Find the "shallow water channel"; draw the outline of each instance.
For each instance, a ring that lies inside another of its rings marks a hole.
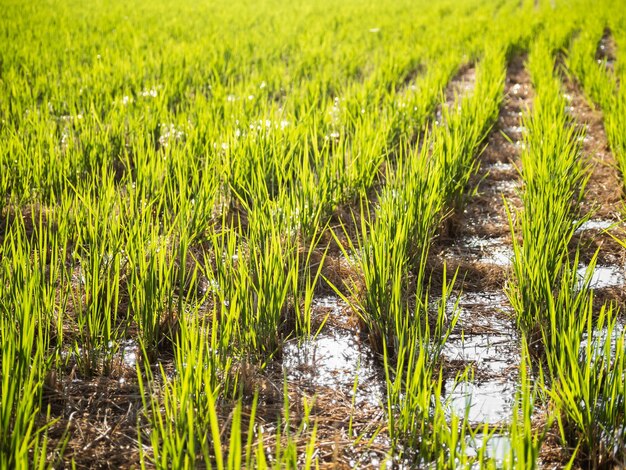
[[[520,359],[520,350],[518,333],[513,322],[504,310],[506,299],[502,293],[466,293],[458,300],[459,319],[455,329],[448,339],[443,351],[444,359],[469,368],[470,372],[467,378],[463,378],[455,385],[456,378],[449,378],[445,388],[447,393],[446,398],[451,411],[460,416],[467,414],[468,420],[473,423],[501,423],[509,420],[513,407],[518,378],[518,366]]]

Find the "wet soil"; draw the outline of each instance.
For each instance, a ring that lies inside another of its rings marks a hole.
[[[60,420],[52,422],[48,432],[52,442],[63,440],[64,435],[70,437],[64,454],[62,468],[69,467],[72,460],[78,469],[105,468],[135,468],[139,466],[140,458],[137,437],[137,425],[143,414],[142,400],[136,377],[133,372],[127,371],[115,376],[106,377],[102,376],[91,379],[82,379],[72,374],[60,379],[51,378],[44,390],[44,406],[51,405],[51,418]],[[50,460],[55,461],[54,457],[50,455]]]
[[[590,106],[577,83],[563,76],[563,84],[569,104],[568,111],[583,134],[582,141],[582,156],[589,170],[589,178],[580,208],[582,214],[589,214],[589,219],[576,232],[571,245],[572,254],[579,249],[582,265],[579,271],[582,275],[585,267],[597,252],[597,267],[591,282],[595,295],[595,302],[598,309],[608,301],[615,301],[620,306],[624,306],[626,299],[623,287],[626,279],[626,254],[624,248],[613,238],[626,239],[626,232],[623,221],[624,206],[621,177],[609,146],[603,122],[602,112]],[[613,52],[612,39],[606,32],[598,48],[609,54]]]
[[[596,50],[596,60],[600,63],[604,63],[606,68],[613,73],[615,66],[617,46],[610,29],[606,28]]]
[[[323,243],[329,246],[322,273],[328,282],[323,282],[318,286],[312,316],[314,325],[324,325],[318,335],[306,340],[292,339],[285,344],[280,362],[270,375],[273,382],[278,383],[286,376],[290,399],[295,403],[304,399],[316,402],[310,414],[317,423],[320,456],[324,456],[323,461],[332,462],[331,467],[352,468],[356,465],[362,468],[379,467],[389,448],[389,437],[386,429],[385,402],[385,379],[380,360],[360,333],[360,321],[351,308],[333,292],[330,283],[349,297],[363,288],[359,273],[351,260],[346,258],[337,241],[345,246],[349,246],[349,239],[354,240],[360,223],[355,214],[347,208],[338,210],[332,221],[336,238],[326,238]],[[461,97],[474,90],[475,68],[469,65],[463,67],[447,86],[445,106],[452,106],[456,97]],[[352,422],[352,437],[346,434]],[[439,107],[435,119],[442,114]],[[355,445],[356,436],[362,437]],[[462,352],[457,351],[457,356],[464,356]]]
[[[439,258],[445,260],[449,268],[458,268],[466,291],[487,291],[501,289],[506,278],[506,273],[512,257],[509,222],[505,202],[512,213],[521,207],[519,192],[521,185],[518,172],[523,130],[521,116],[531,104],[531,90],[530,79],[523,65],[523,57],[515,57],[508,67],[503,104],[498,119],[487,140],[485,148],[479,158],[478,171],[470,182],[471,187],[475,187],[476,194],[469,199],[462,213],[455,213],[447,223],[446,230],[438,241]]]
[[[568,111],[579,127],[584,133],[582,144],[583,157],[590,170],[590,174],[581,208],[584,213],[591,212],[594,220],[608,220],[619,221],[623,207],[621,179],[613,156],[610,149],[604,127],[602,112],[598,109],[593,109],[586,100],[578,84],[564,77],[565,95],[569,102]]]
[[[446,230],[438,241],[438,258],[445,261],[449,269],[458,269],[463,291],[458,300],[459,320],[444,349],[444,357],[453,370],[463,364],[468,374],[460,380],[450,377],[446,383],[447,400],[452,411],[462,414],[469,404],[468,418],[471,423],[497,425],[509,422],[513,407],[518,378],[518,366],[520,358],[519,339],[512,313],[503,290],[513,255],[511,245],[509,221],[506,206],[513,213],[521,207],[519,192],[521,185],[518,172],[523,130],[521,116],[530,107],[532,96],[530,78],[524,68],[524,57],[519,56],[512,59],[507,71],[504,98],[498,119],[487,139],[485,149],[479,157],[478,171],[470,183],[477,193],[468,200],[462,213],[455,213],[447,224]]]
[[[457,73],[450,82],[445,91],[445,101],[448,106],[452,105],[458,99],[470,94],[474,89],[476,78],[476,71],[475,64],[471,63],[466,63],[460,67]]]
[[[367,341],[362,341],[350,307],[336,295],[322,294],[314,300],[312,308],[313,324],[323,325],[318,334],[308,338],[293,338],[284,344],[281,357],[267,372],[268,381],[280,385],[285,379],[291,408],[302,409],[305,402],[313,405],[310,411],[311,423],[317,423],[317,456],[331,468],[376,468],[383,462],[390,445],[389,437],[385,429],[385,378],[381,367]],[[275,397],[281,401],[279,394]]]

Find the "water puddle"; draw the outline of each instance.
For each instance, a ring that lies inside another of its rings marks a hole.
[[[516,328],[505,313],[510,310],[505,295],[500,292],[465,293],[458,299],[459,319],[454,332],[448,339],[442,353],[448,361],[461,363],[472,367],[474,380],[463,380],[455,384],[455,378],[448,379],[445,384],[446,393],[445,398],[451,412],[463,416],[467,412],[469,421],[477,423],[497,423],[509,420],[513,408],[517,375],[517,365],[520,360],[519,340]],[[451,299],[450,306],[455,304]]]
[[[451,97],[453,101],[455,96],[463,97],[469,95],[473,90],[475,86],[476,72],[474,68],[468,68],[460,73],[456,78],[452,80],[451,85],[452,93]]]
[[[456,105],[460,105],[462,99],[471,96],[475,87],[476,75],[476,70],[471,64],[466,64],[460,68],[455,77],[451,80],[446,89],[445,96],[445,106],[451,109]],[[441,110],[438,110],[437,115],[437,121],[442,122],[442,115]]]
[[[459,416],[467,416],[468,421],[472,423],[483,423],[494,424],[508,421],[512,413],[516,391],[514,382],[506,381],[491,380],[479,383],[464,381],[455,384],[455,379],[449,379],[445,384],[446,390],[450,390],[445,398],[450,411]]]
[[[512,309],[508,303],[507,296],[503,292],[496,291],[492,292],[473,292],[463,293],[460,298],[451,298],[448,303],[449,314],[452,314],[453,306],[458,303],[459,313],[459,320],[452,337],[460,337],[464,330],[466,335],[489,334],[506,336],[512,344],[517,344],[517,331],[511,319]]]
[[[341,301],[337,296],[331,295],[314,298],[311,303],[311,308],[314,312],[321,313],[340,313],[346,305],[345,302]]]
[[[529,92],[529,85],[525,84],[517,83],[510,88],[510,93],[513,95],[517,95],[522,94],[527,95]],[[519,113],[515,113],[514,115],[519,115],[523,114],[520,111]]]
[[[582,224],[577,228],[576,233],[579,233],[585,231],[597,230],[597,231],[609,229],[614,226],[619,222],[612,220],[588,220]]]
[[[521,182],[517,178],[513,178],[509,180],[503,180],[494,182],[492,187],[495,192],[500,193],[513,193],[517,191],[521,186]]]
[[[516,172],[516,168],[512,163],[500,162],[495,162],[485,167],[485,170],[489,172]]]
[[[481,449],[484,449],[484,454],[488,459],[492,459],[499,463],[503,462],[509,457],[511,449],[511,441],[509,437],[501,434],[493,434],[486,437],[483,433],[479,433],[474,436],[466,438],[466,455],[470,457],[477,457]]]
[[[516,134],[520,136],[525,132],[526,132],[526,127],[519,125],[515,126],[508,126],[503,129],[507,134]]]
[[[604,63],[606,69],[612,72],[615,66],[616,56],[615,52],[616,48],[615,42],[610,32],[607,29],[601,39],[596,51],[596,57],[597,63],[601,65]]]
[[[318,387],[329,387],[341,390],[351,396],[355,381],[358,380],[355,403],[368,402],[372,404],[379,404],[383,399],[383,385],[382,378],[376,368],[373,359],[373,354],[368,345],[361,343],[354,333],[337,330],[330,333],[321,333],[316,337],[301,342],[292,341],[285,344],[283,352],[283,369],[288,381],[303,382],[309,386]]]
[[[443,350],[444,355],[449,359],[455,361],[461,361],[474,364],[484,372],[493,373],[504,373],[512,367],[515,367],[516,361],[514,355],[511,350],[514,339],[512,335],[502,334],[476,334],[474,335],[450,336]]]
[[[459,300],[459,304],[466,307],[473,306],[484,306],[492,308],[498,307],[508,311],[511,308],[506,305],[507,301],[506,295],[500,291],[495,291],[491,292],[475,292],[463,294]]]
[[[129,368],[135,369],[137,361],[138,361],[139,347],[135,340],[126,340],[121,342],[119,346],[121,355],[121,359],[124,365]]]
[[[622,269],[616,266],[596,266],[591,277],[589,285],[591,289],[597,289],[622,286],[626,282],[626,278]],[[582,265],[577,271],[580,281],[579,285],[582,287],[588,266]]]
[[[609,332],[607,326],[601,329],[597,329],[592,332],[591,344],[589,348],[592,355],[592,359],[594,360],[605,358],[605,346],[610,342],[610,356],[611,358],[615,357],[618,343],[626,340],[624,329],[624,325],[618,323],[613,328],[609,336]],[[586,350],[589,340],[588,334],[584,333],[580,346],[581,361],[585,359]]]
[[[484,238],[473,236],[459,240],[458,246],[463,252],[468,254],[478,262],[488,264],[493,264],[502,267],[510,266],[513,256],[513,251],[506,241],[500,238]]]

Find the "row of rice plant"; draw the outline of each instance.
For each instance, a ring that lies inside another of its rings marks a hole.
[[[274,246],[279,249],[282,242],[290,243],[285,238],[293,237],[298,230],[297,218],[291,217],[282,204],[279,189],[276,206],[269,205],[263,208],[246,204],[246,201],[242,201],[247,218],[244,234],[239,227],[229,227],[234,230],[236,239],[245,239],[247,252],[237,251],[230,252],[220,247],[215,247],[215,253],[226,252],[222,265],[216,270],[220,275],[216,278],[218,286],[223,286],[224,291],[228,293],[215,304],[219,306],[221,312],[219,316],[222,322],[228,317],[226,322],[235,325],[243,325],[241,332],[252,338],[252,347],[242,347],[243,352],[253,350],[256,343],[267,349],[264,355],[270,355],[278,349],[279,339],[276,335],[280,329],[280,322],[283,321],[287,299],[295,299],[293,306],[299,313],[301,307],[305,317],[304,322],[299,316],[296,323],[305,325],[301,332],[310,332],[310,323],[306,320],[308,305],[297,302],[300,293],[298,282],[294,279],[284,279],[276,275],[285,271],[284,267],[288,265],[290,257],[297,264],[297,259],[293,250],[285,257],[278,258],[279,262],[271,265],[264,269],[262,264],[258,264],[252,256],[256,253],[263,252],[267,254],[274,251]],[[259,291],[253,281],[251,288],[245,288],[246,284],[237,281],[234,285],[232,280],[222,276],[224,271],[228,274],[229,269],[234,269],[238,277],[242,272],[247,280],[257,276],[257,283],[262,275],[269,284],[265,285],[262,291]],[[248,201],[267,200],[273,199],[264,185],[266,180],[258,179],[254,182],[259,189]],[[274,308],[268,308],[269,306],[261,303],[264,298],[276,297],[278,292],[283,292],[283,298],[278,298]],[[238,339],[226,341],[222,347],[228,347],[229,356],[228,360],[233,360],[233,344],[239,344]],[[242,316],[237,313],[237,308],[252,315],[252,321],[241,320]],[[188,351],[180,363],[188,364],[194,351]],[[258,224],[268,224],[259,235],[258,240],[255,236]],[[167,435],[159,423],[155,429],[159,430],[155,434],[160,436]],[[219,238],[226,246],[233,247],[237,242],[223,242],[224,238]],[[200,430],[207,425],[198,419],[196,424]],[[252,270],[248,272],[244,260],[248,260],[252,266]],[[433,102],[432,93],[431,98],[425,97],[420,102]],[[221,326],[214,323],[211,327],[222,332]],[[237,268],[229,268],[230,260],[234,260]],[[287,296],[287,291],[292,285],[296,288]],[[252,302],[249,306],[242,307],[242,302]],[[292,269],[286,269],[294,275],[299,271]],[[220,305],[228,305],[227,314]],[[178,393],[184,393],[187,387],[182,387]],[[345,148],[339,147],[339,153],[346,152]],[[311,295],[307,292],[303,298],[310,299]],[[328,159],[324,158],[319,160],[325,165]],[[371,164],[363,166],[371,172]],[[281,225],[281,221],[286,221],[287,226]],[[250,291],[254,293],[253,298],[249,296]],[[177,386],[176,382],[172,382],[172,387]],[[278,184],[276,187],[280,188],[285,185]],[[259,316],[257,312],[262,312],[264,316]],[[441,89],[441,85],[437,85],[436,89]],[[190,379],[181,377],[181,381]],[[231,448],[231,452],[237,452],[237,450]],[[287,426],[284,431],[288,432],[289,428]],[[260,243],[257,247],[252,243]],[[276,235],[268,236],[270,232]],[[311,253],[312,246],[307,252]],[[216,454],[215,459],[221,458]],[[167,465],[167,458],[163,463]],[[442,75],[433,75],[438,78]],[[357,127],[354,132],[359,132]],[[389,147],[389,142],[384,143]],[[227,286],[232,286],[230,291]],[[278,213],[278,217],[272,215]],[[204,396],[201,400],[207,400]],[[200,406],[196,404],[194,409]],[[257,436],[260,440],[263,436]],[[296,461],[290,462],[295,465]],[[307,449],[313,448],[309,445]],[[311,461],[307,456],[306,460]],[[370,128],[371,123],[367,123]],[[263,334],[265,330],[267,335]],[[268,213],[273,208],[274,210]]]
[[[591,277],[595,268],[595,257],[589,265],[583,279],[578,273],[579,263],[578,254],[570,255],[574,232],[587,216],[579,213],[577,203],[584,192],[588,171],[582,163],[580,143],[582,136],[566,112],[567,102],[562,93],[560,81],[554,70],[555,53],[569,33],[563,30],[563,35],[537,41],[532,48],[527,62],[536,92],[533,109],[526,118],[525,148],[522,154],[523,212],[511,216],[514,248],[513,280],[509,286],[508,294],[527,342],[538,363],[535,372],[537,382],[544,391],[550,416],[547,426],[556,425],[563,446],[572,450],[570,457],[591,466],[616,464],[623,461],[623,420],[624,416],[623,357],[623,335],[616,326],[616,310],[609,304],[596,313],[593,308],[593,293],[590,287]]]
[[[446,310],[456,276],[447,277],[444,270],[443,288],[434,308],[429,298],[431,292],[428,265],[429,251],[440,227],[451,210],[461,210],[471,188],[467,184],[477,168],[476,158],[482,142],[497,117],[502,97],[507,53],[523,46],[526,39],[524,28],[514,28],[510,22],[507,34],[499,33],[500,48],[487,49],[477,67],[475,88],[467,95],[460,97],[449,107],[442,105],[442,122],[436,124],[418,145],[410,146],[398,159],[394,174],[389,176],[371,216],[369,206],[361,207],[361,225],[356,244],[348,248],[358,254],[358,265],[363,275],[363,291],[353,290],[353,300],[374,348],[383,355],[387,381],[387,411],[391,436],[395,452],[414,465],[436,462],[439,467],[473,465],[477,462],[488,467],[496,463],[484,453],[490,433],[487,429],[480,456],[476,459],[468,458],[466,451],[468,439],[475,432],[462,417],[450,416],[442,399],[442,378],[439,357],[442,348],[456,321]],[[530,434],[529,427],[520,426],[515,432]],[[516,11],[517,21],[525,17]],[[513,460],[521,450],[515,447]],[[525,404],[529,407],[530,399],[525,395]]]
[[[573,77],[581,86],[591,105],[599,107],[603,111],[604,124],[608,141],[620,171],[622,175],[626,174],[626,136],[624,120],[626,109],[626,94],[622,85],[626,74],[623,67],[623,58],[619,58],[617,66],[610,70],[606,59],[597,59],[600,41],[604,34],[620,38],[620,43],[623,44],[624,26],[624,21],[623,15],[618,14],[610,17],[602,15],[588,17],[584,24],[584,28],[572,43],[567,58],[567,66]]]
[[[88,12],[78,6],[71,14],[59,4],[57,13],[28,11],[33,17],[52,15],[59,28],[38,30],[38,41],[61,44],[47,53],[46,61],[64,64],[59,68],[43,67],[26,40],[16,40],[7,54],[4,85],[3,116],[12,126],[3,128],[3,207],[7,218],[4,237],[7,243],[21,230],[24,234],[15,258],[22,261],[53,252],[39,267],[50,274],[40,293],[53,296],[40,327],[51,330],[51,344],[44,343],[36,353],[51,360],[61,382],[67,365],[76,364],[81,377],[115,374],[120,361],[120,340],[136,338],[145,356],[139,371],[147,394],[155,393],[145,405],[164,453],[155,447],[155,460],[163,463],[175,461],[160,427],[161,403],[168,403],[165,417],[187,406],[183,398],[190,379],[178,375],[172,380],[163,371],[153,375],[150,365],[170,348],[175,353],[175,371],[187,370],[194,360],[211,373],[192,378],[213,392],[213,398],[241,395],[238,370],[250,364],[262,368],[280,348],[290,318],[294,313],[297,333],[310,332],[309,304],[318,270],[300,258],[302,250],[310,255],[334,206],[354,193],[364,193],[376,180],[382,160],[392,152],[397,133],[386,132],[383,124],[418,131],[433,108],[446,81],[460,63],[465,42],[488,20],[452,22],[440,41],[418,47],[404,43],[412,34],[389,31],[398,41],[390,54],[367,53],[374,64],[358,66],[353,49],[331,53],[338,61],[322,63],[319,71],[315,57],[329,55],[334,34],[352,34],[348,18],[340,30],[331,27],[331,39],[305,57],[295,54],[311,38],[298,36],[285,47],[279,40],[266,52],[300,60],[288,68],[293,76],[281,77],[282,62],[261,60],[252,53],[234,56],[228,40],[196,39],[207,27],[193,22],[185,31],[174,25],[149,37],[165,50],[155,55],[132,25],[145,14],[114,7],[100,25],[111,28],[105,51],[75,38],[86,31],[66,24],[68,15],[84,19]],[[356,23],[368,47],[386,48],[394,42]],[[181,76],[185,61],[207,64],[199,59],[211,40],[217,45],[205,68]],[[194,433],[184,445],[189,464],[207,452],[207,442],[197,442]],[[417,60],[430,60],[427,74],[405,89],[398,85],[418,67]],[[12,7],[12,33],[19,38],[21,24],[16,7]],[[16,388],[17,399],[26,388],[34,390],[27,398],[37,403],[41,396],[36,387]],[[404,114],[389,111],[396,106],[400,95],[411,111]],[[423,34],[436,36],[434,28],[424,15]],[[246,60],[269,68],[248,73]],[[196,351],[200,343],[189,338],[202,334],[208,349]],[[211,403],[196,401],[191,409],[209,409]],[[251,30],[250,44],[256,42],[260,30]],[[141,75],[131,71],[137,62],[143,64]],[[161,380],[167,384],[162,395],[156,392]],[[232,36],[231,29],[219,28],[217,32]],[[18,224],[25,213],[28,227]],[[2,401],[9,411],[14,409],[7,399]],[[466,8],[469,14],[478,7],[474,3]],[[451,51],[437,63],[444,48]],[[7,429],[18,421],[5,419]],[[295,33],[281,30],[281,38]],[[191,16],[195,7],[184,5]],[[307,230],[302,242],[298,231]],[[230,217],[234,208],[241,216]],[[206,424],[198,420],[195,430]]]
[[[191,374],[179,375],[166,386],[164,398],[166,402],[166,417],[178,416],[177,407],[189,406],[194,410],[210,409],[203,415],[215,420],[217,415],[213,408],[218,401],[218,395],[231,392],[220,388],[209,394],[207,385],[216,383],[234,370],[220,365],[206,365],[215,362],[215,351],[227,351],[222,363],[255,367],[272,356],[280,348],[281,334],[287,334],[282,327],[289,310],[295,309],[296,315],[297,334],[310,334],[310,303],[312,285],[305,280],[306,291],[302,294],[302,284],[297,277],[304,271],[304,278],[309,279],[311,266],[298,269],[299,258],[298,247],[299,234],[298,218],[293,216],[283,201],[289,200],[283,194],[290,190],[291,181],[276,185],[278,190],[274,198],[270,196],[267,180],[260,178],[254,180],[255,187],[250,198],[242,198],[241,203],[246,217],[245,228],[240,221],[233,225],[222,224],[221,231],[213,240],[213,253],[223,253],[222,258],[215,263],[212,279],[218,293],[211,325],[190,327],[189,333],[201,331],[205,342],[210,344],[205,353],[196,349],[201,342],[185,340],[185,328],[180,333],[181,343],[177,343],[177,366],[188,368],[190,363],[200,362],[194,368],[209,371],[205,377]],[[207,441],[198,442],[198,436],[191,431],[185,435],[163,423],[159,405],[161,397],[152,402],[153,442],[156,462],[166,467],[172,462],[194,462],[193,455],[201,454],[205,463],[215,459],[219,463],[221,456],[215,435],[206,437]],[[193,412],[182,428],[187,429],[192,425],[199,431],[218,424],[198,419]],[[185,397],[192,385],[190,381],[196,381],[196,387],[205,389],[204,394],[191,394],[201,401],[189,402]],[[275,458],[286,465],[298,465],[297,456],[292,452],[284,457],[278,451]],[[291,424],[286,416],[276,440],[280,445],[282,432],[289,434]],[[169,454],[163,454],[162,442],[180,443],[173,446]],[[230,443],[229,456],[241,452]],[[269,201],[263,206],[251,202],[259,200]],[[317,224],[330,214],[320,214]],[[259,466],[258,457],[247,454]],[[307,450],[313,449],[313,434]],[[427,95],[420,102],[433,101]],[[254,438],[262,441],[264,436],[257,434]],[[324,158],[319,161],[326,166],[328,158]],[[304,251],[311,255],[313,245]],[[161,379],[168,381],[163,370]],[[230,330],[234,332],[232,337],[226,336]],[[261,356],[253,356],[260,348]],[[237,383],[236,370],[232,382]],[[424,390],[423,397],[427,396],[430,390]],[[323,227],[314,226],[316,233]],[[311,462],[309,454],[303,458]],[[307,426],[306,419],[300,426]],[[313,277],[320,275],[317,269]]]

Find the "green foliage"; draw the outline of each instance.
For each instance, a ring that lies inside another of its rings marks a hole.
[[[501,0],[287,2],[167,1],[89,2],[53,0],[43,4],[6,0],[0,24],[0,468],[59,466],[66,438],[51,449],[46,431],[54,421],[44,401],[44,383],[52,377],[90,379],[116,374],[125,342],[134,341],[143,352],[136,368],[143,406],[137,432],[144,468],[311,468],[320,465],[312,401],[304,401],[296,418],[285,383],[280,419],[264,428],[260,417],[259,387],[250,376],[275,367],[287,339],[307,340],[322,329],[311,313],[315,297],[330,281],[328,259],[337,244],[351,270],[343,285],[333,286],[355,310],[386,375],[385,409],[391,445],[388,458],[441,467],[536,467],[545,431],[533,428],[533,406],[548,397],[563,441],[589,460],[624,459],[623,337],[612,305],[594,313],[587,279],[580,288],[577,258],[568,252],[576,228],[587,217],[577,209],[588,175],[579,157],[582,137],[567,113],[554,56],[572,40],[565,63],[592,101],[603,110],[609,142],[623,173],[626,166],[624,67],[625,19],[611,2],[601,2],[598,17],[588,15],[589,1],[538,2]],[[472,427],[466,416],[455,416],[441,398],[444,376],[441,352],[459,313],[449,311],[453,288],[462,288],[456,274],[436,280],[431,270],[434,243],[451,213],[461,212],[474,190],[472,183],[486,138],[497,119],[503,98],[507,61],[530,47],[528,66],[537,97],[524,119],[522,212],[510,214],[515,258],[508,292],[539,375],[532,384],[527,354],[522,358],[519,398],[508,432],[513,446],[505,463],[487,457],[485,449],[495,430]],[[618,47],[614,70],[595,62],[595,47],[608,24]],[[468,68],[476,71],[472,85],[451,97],[451,79]],[[469,457],[467,445],[480,434],[485,438],[477,456]]]

